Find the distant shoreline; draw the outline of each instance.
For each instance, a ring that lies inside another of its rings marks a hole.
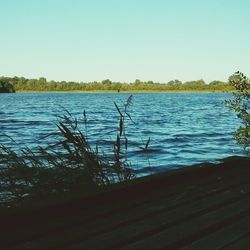
[[[72,91],[46,91],[28,90],[24,90],[20,91],[16,91],[16,93],[90,93],[88,94],[95,93],[118,93],[116,94],[129,93],[153,93],[231,93],[235,91],[231,90],[233,91],[225,91],[217,90],[213,91],[209,90],[168,90],[159,91],[155,90],[156,91],[150,90],[137,90],[121,91],[119,92],[111,90],[101,90],[83,91],[78,91],[80,90]]]
[[[86,82],[66,81],[60,81],[48,80],[43,77],[36,79],[30,79],[22,77],[8,77],[2,76],[0,79],[7,84],[11,84],[17,92],[28,92],[32,91],[43,92],[90,92],[113,93],[117,92],[130,93],[149,93],[162,92],[167,93],[178,92],[225,92],[234,90],[233,86],[226,82],[216,80],[206,83],[203,79],[188,81],[183,82],[179,80],[172,80],[168,82],[164,83],[157,82],[151,81],[142,81],[137,79],[133,82],[120,82],[112,81],[108,79],[101,81]]]

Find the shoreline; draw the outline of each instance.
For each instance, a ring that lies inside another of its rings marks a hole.
[[[235,91],[224,91],[214,90],[216,91],[208,90],[201,91],[195,90],[177,90],[159,91],[155,90],[157,91],[138,90],[120,91],[121,92],[113,91],[103,91],[99,90],[93,91],[35,91],[32,90],[28,91],[17,91],[14,93],[68,93],[72,94],[77,93],[96,94],[101,93],[99,94],[112,93],[121,94],[126,93],[124,94],[143,93],[184,93],[232,93]]]
[[[216,248],[218,244],[231,244],[231,239],[227,233],[242,234],[246,232],[239,229],[249,222],[250,210],[250,176],[250,157],[233,157],[222,159],[219,164],[206,163],[193,165],[185,168],[139,178],[125,183],[115,184],[101,190],[94,190],[87,195],[80,195],[67,200],[64,196],[64,202],[55,202],[46,206],[35,206],[31,209],[23,206],[23,211],[13,211],[8,214],[1,213],[0,218],[4,230],[0,237],[0,244],[4,247],[18,247],[14,249],[25,249],[29,247],[33,249],[63,248],[72,249],[116,248],[127,246],[133,249],[143,249],[154,246],[170,249],[179,249],[178,247],[198,246],[202,249],[209,244],[211,250]],[[182,234],[176,234],[176,230],[184,230]],[[231,226],[231,231],[227,232],[227,225]],[[215,239],[212,240],[208,237],[212,234]]]
[[[213,171],[212,169],[219,167],[230,166],[230,168],[234,167],[234,164],[238,165],[243,162],[243,165],[249,163],[249,171],[250,169],[250,156],[231,156],[216,160],[216,163],[208,162],[199,163],[184,167],[166,171],[143,176],[139,176],[130,180],[119,183],[115,183],[102,187],[90,187],[90,189],[84,193],[77,193],[73,194],[63,193],[61,197],[59,194],[51,195],[51,197],[48,197],[47,201],[44,200],[32,205],[29,201],[25,202],[23,207],[21,209],[28,209],[27,205],[31,205],[29,209],[33,210],[39,209],[44,207],[57,206],[57,203],[61,204],[62,202],[64,203],[71,202],[76,199],[87,199],[107,193],[111,192],[116,192],[122,189],[130,188],[134,188],[138,185],[144,186],[149,183],[149,184],[170,178],[170,179],[174,176],[181,176],[183,177],[191,175],[200,171],[208,171],[208,174]],[[13,208],[11,212],[20,212],[20,209],[21,208]],[[0,207],[0,211],[4,211]]]

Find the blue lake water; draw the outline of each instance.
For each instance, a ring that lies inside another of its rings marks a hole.
[[[133,104],[130,110],[130,114],[136,124],[127,121],[126,129],[129,141],[129,160],[133,168],[138,170],[142,175],[186,166],[207,161],[213,162],[224,157],[243,154],[242,149],[234,142],[233,133],[240,123],[235,114],[231,112],[223,105],[222,101],[229,98],[231,94],[217,93],[142,93],[133,95]],[[103,150],[108,153],[112,148],[112,143],[116,138],[119,115],[114,105],[114,101],[121,107],[130,94],[116,93],[109,94],[91,93],[19,93],[15,94],[0,94],[0,143],[19,149],[25,146],[34,148],[38,145],[47,145],[47,140],[37,140],[43,136],[56,130],[56,115],[63,114],[62,106],[78,117],[82,117],[83,111],[86,110],[88,121],[88,135],[92,144],[97,143],[104,146]],[[148,137],[152,138],[149,145],[150,152],[146,154],[141,151],[139,147],[146,143]],[[17,143],[16,145],[8,139],[5,134],[12,137]]]

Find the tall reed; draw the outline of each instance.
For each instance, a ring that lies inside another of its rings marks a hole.
[[[65,110],[63,115],[58,115],[57,132],[48,135],[42,139],[44,140],[48,137],[52,137],[52,143],[48,143],[47,147],[37,147],[34,151],[26,147],[21,149],[21,153],[17,153],[15,150],[0,144],[0,188],[1,200],[5,202],[22,200],[26,198],[31,198],[37,196],[43,196],[52,193],[70,192],[91,186],[105,186],[117,182],[121,182],[133,178],[134,174],[126,156],[128,147],[128,137],[126,133],[126,118],[133,121],[129,112],[129,108],[133,102],[132,94],[127,100],[122,110],[116,103],[114,103],[119,116],[117,134],[112,147],[112,154],[106,154],[99,150],[99,146],[93,146],[89,143],[88,136],[88,122],[86,113],[84,110],[82,119],[75,118],[69,111]]]

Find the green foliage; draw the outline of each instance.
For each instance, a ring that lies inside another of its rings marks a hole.
[[[244,149],[248,151],[249,154],[250,152],[250,82],[248,78],[242,73],[240,72],[236,72],[236,73],[229,77],[229,83],[235,88],[236,92],[233,93],[233,99],[226,101],[226,103],[229,107],[231,109],[236,112],[238,117],[240,118],[242,122],[242,126],[236,131],[235,136],[236,139],[239,144],[243,145]]]
[[[181,86],[182,84],[182,82],[178,80],[172,80],[168,82],[168,85],[177,86]]]
[[[8,83],[13,85],[16,91],[116,91],[126,92],[133,91],[230,91],[234,88],[229,84],[224,82],[218,81],[214,81],[207,85],[203,80],[190,81],[182,83],[181,81],[177,80],[173,80],[166,83],[159,83],[151,81],[142,81],[138,79],[131,83],[114,82],[109,79],[104,80],[100,82],[92,82],[86,83],[80,82],[52,81],[48,81],[42,77],[38,79],[27,79],[23,77],[2,77],[3,80]]]
[[[9,82],[4,79],[1,79],[0,77],[0,93],[14,93],[15,91],[13,85],[9,83]]]

